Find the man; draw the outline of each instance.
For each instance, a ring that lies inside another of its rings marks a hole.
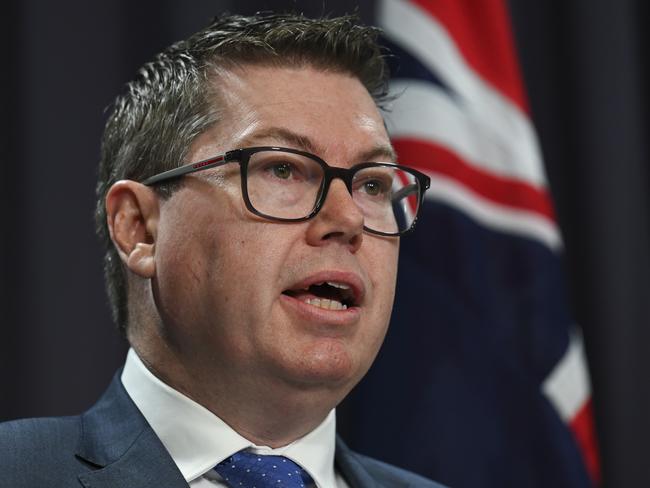
[[[81,417],[17,421],[0,427],[0,485],[13,487],[62,486],[109,487],[310,486],[326,487],[439,486],[423,478],[351,452],[335,435],[335,407],[369,368],[384,338],[392,307],[400,235],[412,228],[429,179],[416,171],[391,163],[396,160],[377,105],[385,94],[386,70],[372,29],[355,25],[353,19],[309,20],[297,15],[222,18],[188,39],[170,47],[142,69],[117,100],[105,130],[98,188],[98,232],[106,247],[106,280],[116,320],[132,345],[124,367],[100,401]]]

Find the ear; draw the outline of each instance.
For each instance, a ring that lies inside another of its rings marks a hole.
[[[134,273],[144,278],[152,278],[155,274],[155,245],[159,213],[158,198],[152,189],[139,183],[128,180],[121,180],[112,185],[106,196],[107,223],[111,238],[123,263]]]

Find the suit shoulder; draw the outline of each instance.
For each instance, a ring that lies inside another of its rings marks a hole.
[[[79,417],[54,417],[50,418],[37,418],[23,419],[0,423],[0,471],[10,467],[14,469],[23,466],[34,466],[34,463],[43,452],[47,452],[49,457],[57,457],[74,452],[80,437],[80,424]]]
[[[444,486],[420,475],[395,466],[361,454],[353,451],[348,452],[370,473],[373,478],[382,480],[388,486],[411,486],[421,488],[445,488]]]

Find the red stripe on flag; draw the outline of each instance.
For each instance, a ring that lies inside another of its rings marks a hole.
[[[509,15],[503,0],[410,0],[416,5],[430,14],[445,26],[468,64],[483,78],[509,98],[525,112],[528,112],[528,105],[519,71],[510,24]]]
[[[399,161],[405,164],[422,168],[429,171],[447,176],[457,181],[477,194],[496,203],[519,209],[532,211],[554,221],[554,211],[550,200],[546,192],[527,183],[516,180],[495,175],[469,165],[455,154],[445,147],[432,142],[410,138],[395,138],[393,143],[399,157]]]
[[[599,463],[599,458],[597,441],[594,432],[594,427],[592,401],[588,400],[571,421],[570,424],[571,429],[576,439],[583,456],[588,471],[593,481],[598,484],[601,478]]]

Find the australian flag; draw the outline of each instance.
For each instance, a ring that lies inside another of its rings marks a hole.
[[[580,337],[568,309],[562,265],[562,242],[554,216],[538,144],[517,63],[505,0],[381,0],[378,7],[378,18],[391,52],[391,92],[395,98],[385,116],[400,161],[427,173],[432,181],[416,231],[402,240],[396,304],[386,344],[373,368],[347,403],[348,438],[354,447],[457,488],[551,487],[592,488],[599,477],[591,419],[589,382]]]

